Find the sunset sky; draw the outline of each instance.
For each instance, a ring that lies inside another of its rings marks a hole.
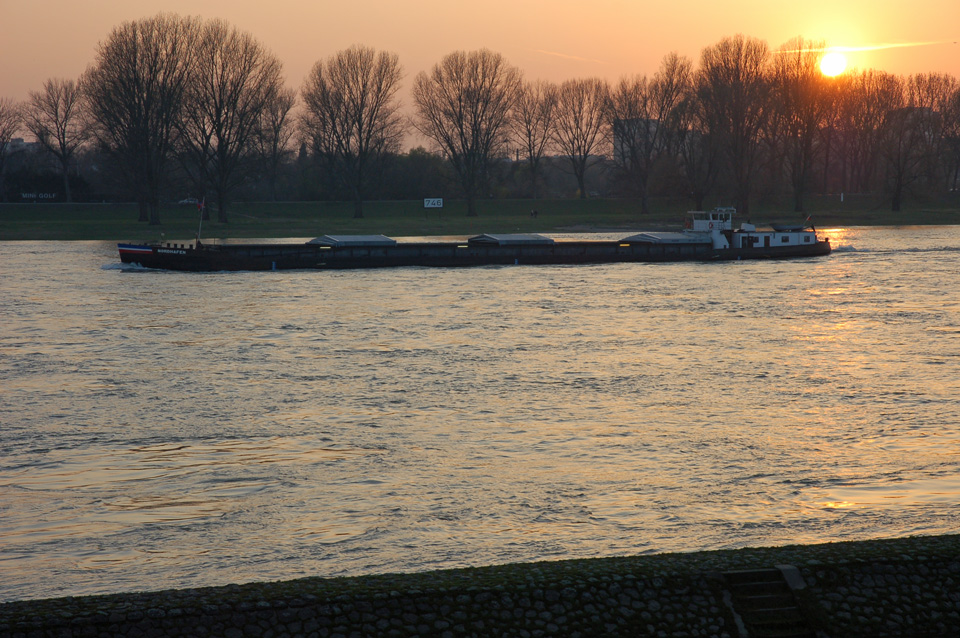
[[[781,0],[670,0],[658,3],[635,0],[488,0],[473,3],[460,0],[84,0],[0,0],[0,96],[21,100],[51,77],[76,78],[94,60],[96,47],[116,24],[165,11],[225,20],[255,36],[283,61],[288,84],[298,88],[314,62],[356,43],[397,53],[405,71],[405,87],[417,72],[427,69],[452,50],[486,48],[501,53],[531,79],[561,80],[594,75],[611,81],[630,73],[653,74],[664,55],[674,50],[698,62],[701,49],[737,32],[765,40],[774,49],[795,36],[825,40],[832,46],[868,49],[846,53],[852,67],[880,69],[899,74],[937,71],[960,75],[960,1],[956,0],[809,0],[800,3]]]

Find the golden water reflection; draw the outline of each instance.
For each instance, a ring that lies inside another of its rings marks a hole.
[[[948,505],[960,502],[960,478],[951,477],[947,478],[934,478],[892,482],[887,484],[835,487],[815,501],[830,509],[849,509],[854,508],[863,509],[880,506],[887,507],[893,504],[906,507],[928,505]]]

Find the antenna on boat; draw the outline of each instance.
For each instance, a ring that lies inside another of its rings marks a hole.
[[[196,235],[196,243],[198,249],[200,246],[200,237],[202,228],[203,214],[205,206],[205,197],[198,203],[199,217],[199,222],[198,231]]]

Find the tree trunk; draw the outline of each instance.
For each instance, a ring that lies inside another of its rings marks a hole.
[[[737,187],[737,198],[736,206],[738,212],[745,215],[749,213],[750,204],[749,203],[750,193],[751,189],[749,181],[741,179]]]
[[[150,210],[148,204],[146,200],[142,199],[138,201],[138,209],[139,213],[138,222],[150,222],[151,220]]]
[[[901,211],[902,200],[904,188],[904,181],[901,175],[899,173],[894,179],[891,197],[892,198],[891,205],[891,211],[896,212]]]
[[[218,189],[217,198],[217,202],[218,222],[223,223],[229,223],[227,211],[228,203],[225,195],[223,194],[226,189]]]
[[[69,182],[69,171],[67,166],[63,164],[63,171],[62,171],[65,200],[68,204],[72,202],[72,195]]]
[[[360,219],[364,218],[363,211],[363,200],[357,195],[354,200],[354,208],[353,219]]]
[[[149,203],[149,225],[161,225],[160,216],[160,210],[159,201],[154,200]]]
[[[478,215],[476,208],[475,202],[475,198],[472,194],[467,196],[467,204],[468,208],[467,217],[477,217]]]
[[[649,194],[648,181],[645,175],[638,175],[637,184],[640,195],[641,214],[648,215],[650,211],[649,202]]]
[[[831,155],[831,148],[833,128],[832,126],[826,129],[824,152],[824,165],[822,186],[821,191],[821,195],[825,195],[830,191],[829,178]],[[841,184],[841,190],[843,190],[843,186]]]

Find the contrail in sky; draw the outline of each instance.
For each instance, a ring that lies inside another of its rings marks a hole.
[[[957,40],[943,40],[939,41],[912,42],[904,43],[885,43],[873,45],[855,46],[827,46],[823,48],[798,49],[783,51],[780,53],[802,53],[818,51],[841,52],[857,52],[916,47],[940,45],[945,44],[957,44]]]
[[[575,56],[556,52],[538,49],[534,49],[531,51],[538,53],[572,60],[603,64],[603,62],[599,60]]]
[[[832,47],[828,47],[828,50],[844,52],[854,52],[901,48],[928,46],[947,44],[952,43],[956,45],[957,41],[945,40],[939,41],[916,42],[906,43],[887,43],[883,44],[854,47],[846,47],[842,46]]]

